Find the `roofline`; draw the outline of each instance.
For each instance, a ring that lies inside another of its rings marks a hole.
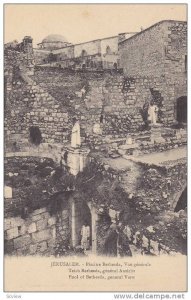
[[[91,40],[84,42],[79,43],[70,45],[62,48],[56,49],[54,50],[58,50],[66,48],[73,46],[76,46],[88,43],[93,42],[99,41],[112,38],[118,37],[118,35],[114,36],[103,38]]]
[[[37,44],[37,45],[45,43],[66,43],[71,44],[69,42],[57,41],[44,41],[43,43],[43,41]]]
[[[46,52],[51,52],[51,50],[41,49],[37,48],[33,48],[34,51],[39,51],[43,52],[41,51]]]
[[[99,41],[105,40],[113,38],[116,38],[120,36],[118,35],[125,34],[135,34],[138,32],[123,32],[125,33],[120,33],[117,35],[103,38],[91,40],[85,42],[74,44],[69,45],[61,48],[52,50],[52,51],[57,50],[55,51],[60,50],[67,48],[85,44],[87,43]],[[43,44],[41,43],[43,42],[36,44],[38,45]]]
[[[164,20],[160,21],[143,30],[137,33],[133,36],[129,37],[129,38],[124,40],[118,43],[121,44],[127,41],[128,40],[129,40],[145,32],[146,31],[147,31],[156,26],[160,24],[168,22],[171,23],[175,22],[182,23],[187,23],[187,21],[173,20]]]

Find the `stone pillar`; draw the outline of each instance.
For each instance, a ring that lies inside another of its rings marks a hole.
[[[97,229],[98,223],[97,225],[98,221],[98,215],[95,208],[93,206],[91,210],[92,224],[92,253],[95,254],[97,253]]]
[[[76,228],[76,212],[75,203],[76,202],[72,201],[71,217],[71,223],[72,229],[71,229],[72,245],[74,247],[76,247],[77,243]]]
[[[67,156],[67,161],[64,161],[64,158],[63,160],[63,164],[69,168],[69,171],[72,175],[76,176],[79,172],[82,172],[84,168],[87,164],[88,160],[88,155],[90,151],[90,149],[86,148],[78,148],[66,147],[64,150],[65,153],[67,150],[68,155]],[[63,154],[62,157],[63,158]]]
[[[155,124],[156,125],[152,124],[151,127],[151,142],[156,143],[161,143],[165,142],[165,140],[162,136],[162,127],[163,125],[159,123]]]
[[[6,186],[4,188],[4,195],[5,199],[12,199],[12,187]]]
[[[25,68],[26,68],[25,71],[27,75],[34,75],[34,60],[33,43],[33,39],[29,36],[25,36],[22,43],[23,47],[23,52],[25,56],[26,65]]]

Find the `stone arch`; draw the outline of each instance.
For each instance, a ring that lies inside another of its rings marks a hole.
[[[112,54],[112,53],[111,49],[109,45],[107,45],[106,48],[106,54]]]
[[[81,57],[84,57],[88,55],[86,50],[83,49],[81,53]]]
[[[175,210],[177,206],[178,202],[185,190],[187,190],[187,183],[185,183],[182,187],[180,191],[177,193],[176,193],[171,206],[174,211],[175,211]]]
[[[71,239],[71,243],[72,247],[80,247],[81,243],[81,229],[83,225],[84,221],[86,221],[90,227],[90,250],[91,252],[96,254],[97,252],[97,233],[98,219],[99,217],[96,209],[92,204],[91,202],[87,203],[86,201],[82,201],[81,199],[76,199],[72,196],[70,199],[70,225]]]
[[[187,72],[187,55],[185,55],[185,61],[184,59],[185,68],[185,72]]]
[[[184,190],[182,192],[179,198],[178,199],[178,200],[174,209],[175,212],[177,212],[183,209],[184,210],[187,206],[187,185]]]
[[[94,226],[95,228],[94,221],[94,217],[92,214],[92,209],[86,202],[81,199],[76,199],[72,198],[71,201],[71,228],[71,243],[73,247],[80,247],[81,245],[81,232],[82,226],[86,224],[90,227],[90,249],[92,250],[93,246],[95,248],[93,244],[94,242],[94,233],[95,231]]]
[[[38,126],[31,126],[29,129],[29,139],[31,143],[35,145],[39,145],[42,141],[42,137],[41,132]]]
[[[175,109],[176,119],[178,122],[179,123],[187,123],[187,96],[182,96],[176,99]]]
[[[116,61],[113,65],[114,69],[117,70],[117,64]]]

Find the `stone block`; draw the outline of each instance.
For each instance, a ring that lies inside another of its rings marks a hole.
[[[34,223],[35,222],[39,220],[42,219],[42,215],[40,214],[32,216],[31,215],[31,219]]]
[[[9,229],[13,227],[12,224],[11,219],[14,219],[12,218],[7,218],[9,219],[4,219],[4,230],[5,232],[8,228]]]
[[[69,214],[68,210],[63,210],[62,213],[62,218],[67,218]]]
[[[28,233],[32,233],[37,231],[36,223],[34,222],[30,224],[28,228]]]
[[[38,248],[40,252],[43,252],[47,250],[47,242],[45,241],[41,242],[43,243],[38,244]]]
[[[4,250],[5,254],[12,254],[12,253],[14,249],[14,247],[13,240],[5,240],[4,245]]]
[[[5,199],[11,199],[12,197],[12,187],[6,186],[4,188],[4,195]]]
[[[142,247],[144,248],[148,248],[149,242],[148,238],[144,235],[143,234],[142,241]]]
[[[22,226],[18,226],[18,230],[19,236],[22,235],[24,235],[26,233],[27,229],[26,225],[24,223]]]
[[[31,238],[29,234],[25,235],[24,235],[15,239],[14,240],[14,247],[15,249],[22,248],[29,244],[30,244],[31,240]]]
[[[37,221],[36,226],[38,231],[40,231],[46,228],[47,226],[47,219],[39,219],[41,220]]]
[[[127,144],[119,146],[120,151],[121,150],[125,150],[134,149],[138,147],[138,144],[136,143],[132,144]]]
[[[131,238],[132,232],[130,227],[126,225],[123,232],[124,232],[124,234],[128,237],[129,241]]]
[[[48,245],[49,250],[50,248],[53,249],[54,248],[56,243],[55,244],[55,239],[54,238],[47,241]]]
[[[5,238],[7,240],[9,240],[15,238],[19,236],[18,227],[14,227],[14,228],[9,229],[4,233],[6,233]]]
[[[43,212],[45,213],[40,214],[41,218],[44,219],[48,219],[50,216],[51,215],[47,212]]]
[[[25,246],[27,247],[20,248],[16,250],[16,255],[19,256],[26,256],[29,252],[29,247]],[[15,255],[14,252],[13,255]]]
[[[152,246],[151,252],[152,252],[156,255],[160,254],[159,253],[158,248],[158,242],[151,240],[150,243],[151,248]]]
[[[56,237],[56,228],[55,227],[51,229],[52,238],[55,239]]]
[[[162,137],[155,137],[154,139],[155,143],[160,144],[160,143],[164,143],[165,141],[166,140]]]
[[[37,244],[34,244],[30,245],[29,250],[30,255],[31,254],[35,254],[37,251]]]
[[[32,234],[32,240],[35,242],[39,242],[50,239],[51,237],[51,233],[50,229],[46,229],[41,231],[33,233]]]
[[[47,212],[47,208],[45,207],[43,208],[41,208],[36,210],[31,214],[33,215],[37,215],[42,213]]]
[[[118,149],[118,153],[123,156],[124,155],[126,154],[126,150]]]
[[[52,217],[48,219],[48,225],[50,225],[51,226],[56,224],[56,217]]]

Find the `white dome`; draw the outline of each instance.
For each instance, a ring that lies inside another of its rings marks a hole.
[[[42,43],[49,43],[54,42],[52,43],[56,42],[59,42],[68,43],[67,39],[63,36],[62,35],[52,34],[50,35],[49,35],[42,40]]]

